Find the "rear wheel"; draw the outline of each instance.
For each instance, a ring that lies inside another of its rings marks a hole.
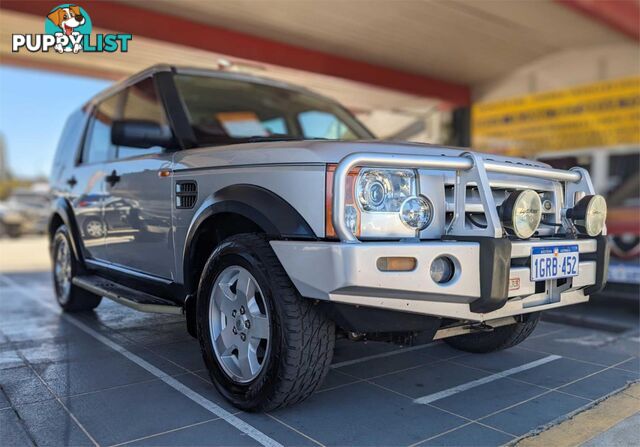
[[[465,351],[475,353],[486,353],[506,349],[514,346],[525,340],[533,331],[537,325],[541,313],[536,313],[526,314],[521,316],[522,320],[512,325],[498,327],[489,332],[482,332],[462,335],[443,339],[444,341],[454,348]]]
[[[88,311],[94,309],[100,304],[102,297],[94,294],[78,287],[72,283],[73,277],[77,274],[78,268],[78,264],[71,249],[70,235],[66,226],[62,225],[57,230],[54,236],[52,245],[53,275],[54,287],[57,301],[61,308],[68,312]]]
[[[332,359],[335,333],[335,326],[312,302],[300,296],[265,239],[262,235],[244,234],[229,238],[219,245],[208,260],[200,280],[197,303],[198,335],[204,359],[216,388],[234,405],[244,410],[255,411],[267,411],[301,401],[312,394],[323,381]]]

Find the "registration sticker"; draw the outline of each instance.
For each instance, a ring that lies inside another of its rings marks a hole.
[[[532,247],[531,255],[531,273],[530,277],[531,281],[537,281],[577,276],[579,272],[579,252],[578,245],[562,245],[558,246]]]

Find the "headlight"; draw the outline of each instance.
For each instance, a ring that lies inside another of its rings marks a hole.
[[[607,212],[607,205],[603,196],[599,195],[587,195],[581,199],[567,215],[573,222],[579,233],[594,237],[600,234],[604,228]]]
[[[363,211],[376,212],[399,212],[402,204],[406,199],[415,194],[416,187],[415,172],[412,170],[400,170],[374,169],[368,168],[361,171],[357,183],[356,196]]]
[[[501,219],[504,227],[511,233],[522,239],[528,239],[535,233],[540,223],[542,215],[542,207],[541,200],[538,194],[532,190],[524,190],[511,193],[508,198],[504,201],[500,208]]]
[[[348,175],[346,180],[345,209],[345,222],[354,235],[359,238],[382,239],[414,238],[434,220],[435,207],[429,199],[418,194],[418,176],[415,170],[407,169],[354,168]],[[327,165],[326,186],[325,234],[329,239],[337,236],[332,224],[333,182],[335,165]]]

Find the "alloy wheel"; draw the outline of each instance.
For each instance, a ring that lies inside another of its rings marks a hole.
[[[262,370],[269,355],[271,334],[269,312],[265,298],[256,280],[248,270],[240,266],[231,266],[224,269],[217,277],[212,288],[209,306],[209,321],[211,338],[217,360],[226,374],[234,381],[240,383],[247,383],[255,379]]]
[[[68,299],[71,285],[72,274],[71,261],[71,254],[66,239],[61,239],[57,245],[54,264],[54,274],[58,295],[58,299],[61,304],[65,304]]]

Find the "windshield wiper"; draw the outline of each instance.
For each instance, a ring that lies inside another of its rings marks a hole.
[[[323,138],[317,137],[314,138],[310,137],[300,137],[285,135],[272,135],[268,136],[258,136],[246,137],[237,139],[239,143],[254,142],[258,142],[281,141],[294,141],[317,140],[328,140],[327,138]]]
[[[279,141],[298,141],[303,140],[303,138],[291,136],[283,135],[273,135],[269,136],[255,136],[238,139],[242,142],[258,142]]]

